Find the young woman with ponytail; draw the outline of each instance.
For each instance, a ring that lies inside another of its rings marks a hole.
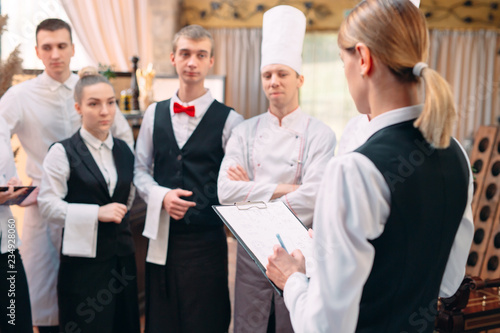
[[[75,109],[81,115],[82,127],[72,136],[51,146],[43,163],[43,175],[38,201],[42,216],[52,224],[63,228],[57,288],[59,311],[59,332],[140,333],[135,252],[130,226],[128,210],[131,205],[135,192],[132,186],[134,155],[127,143],[112,136],[110,129],[114,121],[116,109],[115,91],[108,80],[91,67],[80,70],[80,78],[75,87]]]
[[[365,129],[367,141],[353,152],[332,159],[327,168],[318,196],[314,218],[314,243],[316,256],[313,262],[307,263],[309,279],[305,275],[305,261],[299,250],[288,255],[279,245],[269,258],[268,275],[276,284],[284,289],[284,297],[296,332],[433,332],[438,295],[448,297],[454,294],[463,279],[466,261],[474,231],[470,206],[473,190],[470,164],[462,147],[451,135],[456,117],[452,95],[446,81],[426,64],[429,45],[428,32],[424,15],[408,0],[364,0],[352,10],[341,26],[338,39],[350,92],[360,113],[369,114],[371,119]]]

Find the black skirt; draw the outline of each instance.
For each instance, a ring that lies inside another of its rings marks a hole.
[[[93,333],[97,332],[108,333],[120,332],[140,333],[138,302],[137,279],[135,258],[133,254],[128,256],[117,256],[105,261],[97,261],[90,259],[61,262],[58,279],[58,296],[60,331],[65,332],[72,332]]]

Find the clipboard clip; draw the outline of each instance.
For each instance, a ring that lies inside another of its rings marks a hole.
[[[239,210],[248,210],[252,208],[263,209],[267,209],[267,206],[265,202],[263,201],[248,201],[246,202],[238,202],[234,204]]]

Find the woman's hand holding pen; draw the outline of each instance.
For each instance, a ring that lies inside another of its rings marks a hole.
[[[127,212],[127,208],[126,205],[119,203],[111,203],[106,205],[99,207],[98,216],[98,220],[101,222],[113,222],[118,224],[122,221],[124,217]]]
[[[274,282],[276,286],[282,290],[284,289],[286,282],[291,275],[296,272],[300,272],[305,274],[305,258],[300,250],[295,250],[289,255],[284,248],[276,244],[273,249],[273,254],[268,257],[268,264],[266,268],[266,275]]]
[[[277,235],[278,239],[281,245],[275,245],[273,249],[274,251],[273,255],[268,257],[268,264],[266,268],[266,275],[282,290],[283,290],[287,280],[294,272],[301,272],[305,274],[305,258],[300,250],[295,250],[289,255],[278,233]],[[308,233],[311,238],[313,238],[314,233],[312,228],[308,228]]]

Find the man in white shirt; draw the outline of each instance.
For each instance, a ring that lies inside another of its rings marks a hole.
[[[45,66],[44,72],[35,78],[12,87],[0,98],[0,114],[6,121],[12,134],[16,133],[27,155],[26,172],[36,186],[40,185],[43,160],[51,144],[69,137],[81,126],[80,117],[74,109],[73,91],[79,76],[70,72],[70,61],[74,54],[74,46],[72,42],[70,25],[60,19],[46,19],[39,24],[36,31],[36,53]],[[34,204],[26,208],[23,229],[23,244],[20,248],[24,263],[28,280],[34,325],[39,327],[40,332],[57,332],[58,318],[57,293],[56,288],[61,238],[61,229],[48,224],[40,217],[36,200]],[[121,113],[117,113],[112,131],[115,136],[124,140],[132,147],[133,139],[131,129]]]
[[[192,25],[180,30],[174,38],[171,60],[179,76],[179,90],[171,99],[150,105],[146,111],[137,140],[134,181],[138,192],[148,205],[144,235],[150,239],[146,267],[146,332],[164,332],[166,327],[175,332],[224,332],[228,330],[230,319],[230,308],[228,286],[227,245],[223,224],[210,206],[219,203],[217,199],[217,177],[227,141],[233,128],[244,119],[235,111],[215,100],[204,86],[204,80],[214,61],[212,36],[200,26]]]
[[[324,168],[334,152],[336,140],[333,131],[323,123],[303,112],[299,105],[299,91],[304,79],[300,74],[302,61],[301,57],[306,21],[304,14],[298,9],[288,6],[277,6],[264,14],[261,74],[264,91],[269,101],[269,110],[265,113],[245,121],[234,130],[229,142],[219,175],[218,188],[219,198],[222,204],[231,204],[242,201],[262,201],[281,200],[295,213],[306,226],[310,227],[312,223],[313,209]],[[289,315],[282,298],[278,295],[254,262],[240,244],[238,249],[236,277],[234,327],[236,332],[292,332]]]

